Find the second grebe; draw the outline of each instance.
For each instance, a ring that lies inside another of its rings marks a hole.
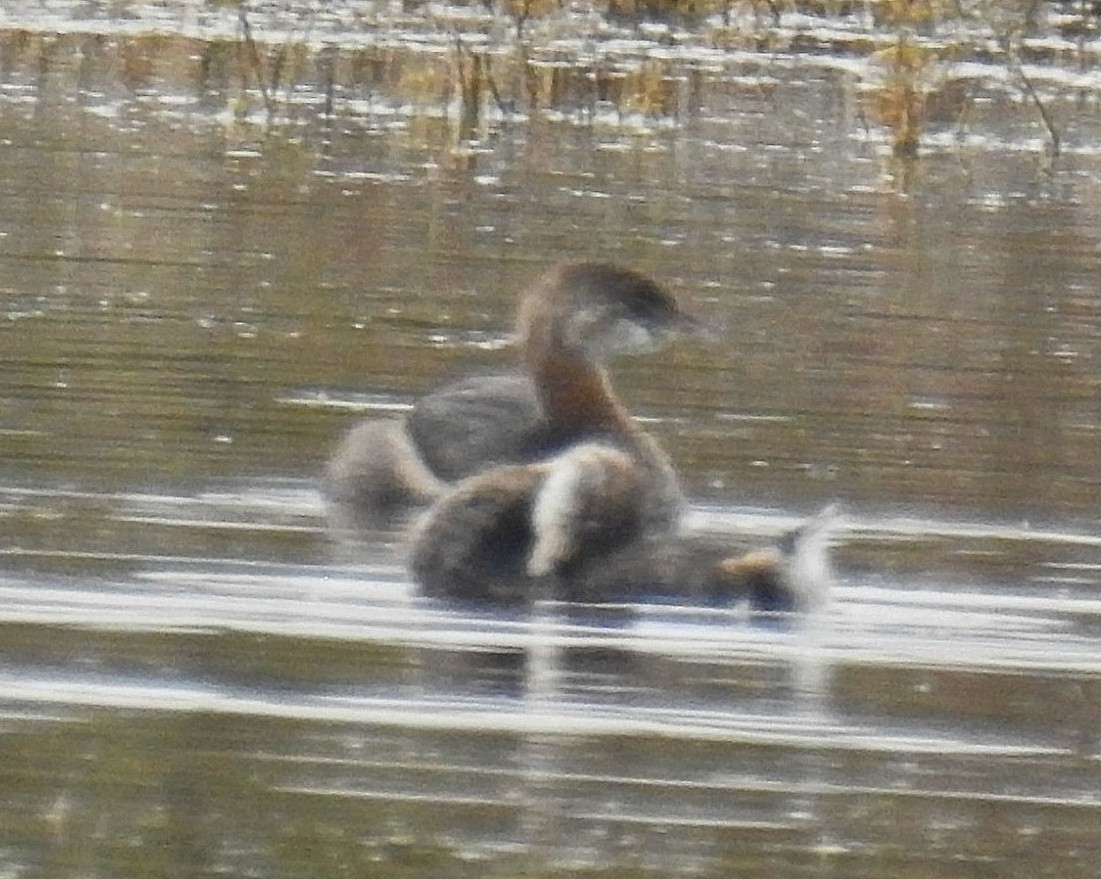
[[[460,482],[432,506],[413,530],[409,559],[412,575],[426,595],[490,606],[521,606],[541,597],[573,602],[613,602],[644,598],[671,598],[722,606],[744,599],[757,611],[809,610],[822,602],[830,581],[828,535],[838,516],[830,506],[781,539],[776,548],[732,555],[728,541],[713,535],[687,534],[650,526],[645,520],[646,496],[653,486],[632,455],[600,443],[582,443],[548,460],[532,464],[496,467]]]
[[[614,393],[604,363],[615,350],[650,345],[669,332],[697,326],[668,291],[643,274],[613,264],[578,261],[554,267],[522,296],[515,328],[524,374],[473,377],[451,384],[420,399],[404,420],[375,420],[362,423],[347,434],[328,465],[324,482],[326,495],[337,504],[372,516],[385,516],[438,496],[447,484],[497,464],[535,461],[582,439],[611,438],[633,448],[657,478],[665,483],[670,499],[679,492],[673,472],[662,450],[637,427]]]

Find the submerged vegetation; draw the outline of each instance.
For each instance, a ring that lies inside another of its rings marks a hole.
[[[678,123],[693,112],[692,76],[713,77],[735,65],[749,69],[766,92],[772,65],[798,63],[835,77],[854,97],[866,131],[900,157],[916,157],[935,131],[963,136],[977,104],[1001,102],[1027,109],[1026,123],[1043,133],[1043,148],[1055,156],[1065,143],[1057,106],[1094,101],[1086,74],[1101,52],[1101,7],[1089,0],[611,0],[474,0],[441,4],[418,0],[272,3],[261,0],[210,0],[201,8],[104,3],[103,15],[151,20],[150,31],[131,28],[104,36],[99,17],[89,32],[48,33],[41,22],[0,32],[0,60],[6,72],[47,73],[75,48],[82,82],[92,67],[111,68],[132,91],[192,82],[206,107],[229,109],[238,121],[291,122],[304,114],[358,115],[380,111],[442,115],[454,121],[459,142],[476,139],[494,126],[550,114],[586,122]]]

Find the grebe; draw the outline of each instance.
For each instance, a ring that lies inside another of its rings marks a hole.
[[[373,518],[389,516],[438,497],[448,484],[498,464],[537,461],[582,439],[609,438],[634,448],[656,478],[665,483],[669,497],[679,496],[676,479],[664,453],[636,424],[614,394],[604,363],[617,350],[650,346],[670,332],[699,329],[699,323],[682,309],[670,292],[643,274],[613,264],[575,261],[554,267],[521,297],[515,331],[521,354],[522,374],[479,376],[462,380],[422,397],[404,420],[369,420],[348,432],[328,465],[323,484],[328,498],[339,506]]]
[[[788,534],[773,548],[731,555],[730,541],[715,535],[685,534],[647,522],[648,493],[655,491],[652,479],[631,453],[606,444],[585,442],[542,462],[499,466],[460,481],[429,509],[412,531],[409,558],[411,572],[425,595],[485,605],[515,608],[542,597],[571,602],[613,602],[644,598],[670,598],[712,605],[728,605],[744,599],[756,611],[809,610],[823,602],[830,579],[828,537],[837,519],[836,507],[828,507]]]

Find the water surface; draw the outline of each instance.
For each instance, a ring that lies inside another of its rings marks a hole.
[[[253,64],[235,8],[186,4],[116,11],[48,3],[13,19],[0,40],[0,462],[0,863],[10,875],[639,875],[912,877],[1095,877],[1101,860],[1101,477],[1101,266],[1094,42],[1072,39],[1056,17],[1027,42],[1026,68],[1061,128],[1055,157],[1034,109],[996,56],[941,62],[939,85],[964,83],[968,115],[931,115],[916,162],[894,157],[891,132],[872,112],[882,77],[867,54],[898,36],[864,17],[795,12],[698,28],[622,24],[594,39],[588,17],[533,21],[525,56],[512,25],[467,8],[427,14],[351,3],[328,11],[252,6]],[[826,619],[796,628],[754,625],[739,612],[675,607],[596,608],[583,620],[550,606],[531,618],[471,613],[421,600],[404,574],[398,532],[346,535],[328,523],[315,479],[339,433],[362,416],[400,413],[420,391],[461,372],[510,364],[509,324],[517,290],[561,256],[620,260],[663,279],[721,330],[717,344],[686,343],[614,364],[617,387],[672,454],[694,501],[692,522],[748,544],[766,541],[824,502],[843,502],[834,603]],[[491,75],[472,97],[476,56]]]

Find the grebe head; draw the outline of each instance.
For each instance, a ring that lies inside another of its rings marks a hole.
[[[823,606],[829,599],[829,587],[833,576],[830,560],[830,538],[841,518],[840,506],[832,502],[796,528],[783,535],[779,542],[779,554],[786,568],[792,590],[801,606],[811,608]]]
[[[830,536],[840,519],[839,505],[830,504],[796,528],[782,535],[774,548],[722,560],[712,571],[712,589],[717,595],[748,593],[752,606],[761,611],[814,611],[828,605],[832,573],[830,558]]]
[[[652,348],[670,332],[698,330],[698,321],[682,309],[674,296],[655,281],[638,272],[611,263],[576,262],[559,265],[551,270],[523,296],[518,317],[518,334],[520,343],[528,353],[567,352],[597,364],[616,351]]]

